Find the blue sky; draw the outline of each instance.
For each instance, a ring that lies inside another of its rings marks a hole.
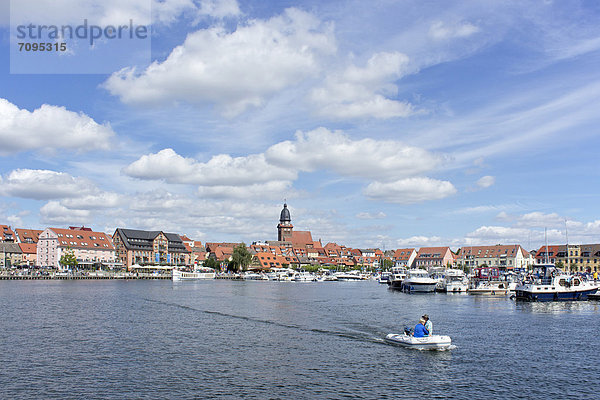
[[[83,224],[110,233],[120,227],[178,232],[201,241],[273,240],[283,199],[287,199],[296,229],[312,230],[314,238],[359,247],[399,248],[434,245],[521,244],[529,250],[543,244],[545,227],[551,243],[565,243],[567,226],[570,244],[600,241],[598,148],[600,144],[600,4],[589,1],[490,1],[268,2],[224,0],[169,0],[152,2],[152,61],[101,74],[10,74],[8,1],[2,0],[0,33],[0,222],[16,227],[42,228]],[[37,0],[35,9],[50,21],[60,17],[73,24],[90,15],[107,25],[117,16],[140,16],[151,0],[77,1],[76,5]]]

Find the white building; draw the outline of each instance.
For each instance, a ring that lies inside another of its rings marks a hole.
[[[458,264],[470,267],[477,267],[485,264],[491,267],[497,267],[500,269],[525,269],[534,263],[534,259],[532,255],[526,251],[519,245],[495,245],[493,246],[469,246],[461,248],[457,260]]]
[[[67,249],[72,250],[78,262],[78,265],[82,267],[90,267],[100,264],[110,264],[115,263],[116,258],[114,246],[108,236],[101,232],[94,232],[87,228],[71,228],[67,229],[57,228],[48,228],[39,235],[37,246],[37,265],[41,267],[50,267],[63,269],[59,262],[61,257]]]

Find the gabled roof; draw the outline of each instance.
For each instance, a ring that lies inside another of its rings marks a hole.
[[[37,243],[39,236],[43,231],[44,230],[24,229],[20,228],[16,228],[15,231],[18,238],[21,243]]]
[[[399,249],[395,250],[393,257],[397,260],[409,260],[411,256],[415,250],[414,248],[406,248],[404,249]]]
[[[152,248],[153,241],[162,233],[167,238],[168,244],[169,252],[189,252],[178,234],[159,231],[147,231],[121,228],[117,228],[114,234],[119,236],[128,250],[145,250],[147,251]]]
[[[305,247],[309,245],[312,245],[314,241],[313,241],[311,232],[309,231],[292,231],[292,234],[291,241],[294,247],[298,247],[300,246]]]
[[[16,241],[15,233],[12,230],[9,225],[0,225],[0,241],[4,241],[11,242]]]
[[[96,232],[86,229],[75,229],[53,228],[47,228],[58,236],[58,247],[69,247],[74,249],[115,250],[112,242],[106,234],[102,232]]]
[[[21,255],[22,251],[18,243],[10,242],[0,242],[0,252],[7,253],[17,253]]]
[[[20,247],[22,252],[28,254],[36,254],[37,252],[37,244],[35,243],[19,243],[19,247]]]
[[[417,258],[442,258],[450,251],[449,247],[445,246],[443,247],[428,247],[420,248],[418,252]]]

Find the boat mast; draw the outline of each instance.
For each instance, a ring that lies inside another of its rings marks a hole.
[[[567,221],[565,217],[565,226],[566,244],[567,261],[566,270],[568,271],[570,268],[569,259],[569,255],[568,238]]]
[[[548,251],[547,233],[547,228],[545,228],[545,245],[546,249],[545,254],[545,264],[547,265],[549,264]]]

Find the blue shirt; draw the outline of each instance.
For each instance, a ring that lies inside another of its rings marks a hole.
[[[423,337],[428,335],[429,333],[423,324],[420,323],[416,325],[414,331],[414,337]]]

